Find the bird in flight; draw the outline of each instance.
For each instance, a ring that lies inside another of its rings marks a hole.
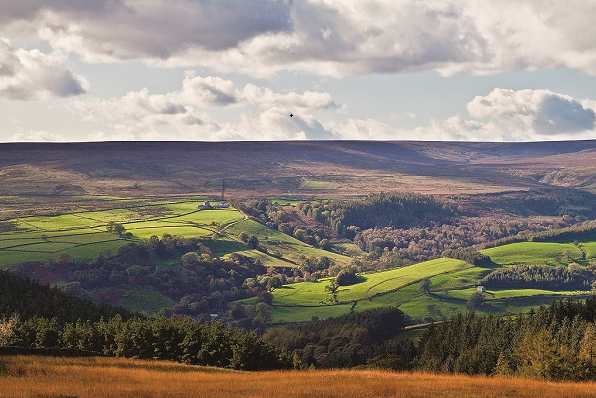
[[[291,117],[295,116],[291,113],[290,116]]]

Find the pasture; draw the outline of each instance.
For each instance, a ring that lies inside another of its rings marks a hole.
[[[337,289],[335,303],[331,294],[325,287],[329,285],[330,278],[284,286],[273,291],[274,322],[280,323],[311,320],[314,316],[320,319],[387,306],[397,306],[412,318],[420,321],[439,320],[468,310],[467,301],[476,290],[482,278],[495,269],[522,264],[542,264],[552,266],[564,266],[574,261],[581,263],[589,262],[596,251],[596,245],[592,242],[581,243],[580,247],[586,251],[586,259],[582,259],[582,253],[579,247],[571,243],[523,242],[486,249],[481,252],[490,256],[492,263],[488,265],[476,266],[457,260],[443,258],[385,271],[360,274],[360,282],[350,286],[342,286]],[[485,302],[479,312],[503,314],[526,312],[541,305],[547,305],[562,298],[585,298],[589,291],[562,291],[531,289],[490,289],[484,294]],[[419,280],[428,277],[432,285],[430,294],[419,292]]]
[[[331,278],[320,279],[316,282],[308,282],[286,285],[274,291],[274,322],[304,321],[316,317],[321,319],[331,316],[337,316],[353,311],[359,311],[386,306],[399,306],[406,303],[416,296],[421,295],[417,291],[417,284],[422,279],[468,268],[472,266],[460,260],[442,258],[381,272],[360,274],[361,281],[353,285],[339,287],[336,296],[337,302],[334,302],[331,293],[324,288],[329,285]],[[416,317],[413,313],[408,315]]]
[[[77,260],[88,261],[101,252],[106,251],[113,253],[121,246],[137,239],[144,239],[165,234],[193,237],[210,236],[218,229],[244,218],[236,209],[209,210],[197,211],[198,200],[180,199],[176,201],[155,203],[149,200],[145,205],[131,207],[127,200],[122,201],[122,208],[118,208],[98,211],[88,211],[52,216],[36,216],[5,220],[18,226],[16,230],[0,233],[0,268],[27,262],[56,260],[60,254],[67,254]],[[106,231],[109,222],[121,223],[132,236],[128,239]]]
[[[176,236],[205,238],[205,245],[210,247],[215,257],[224,257],[233,252],[239,252],[251,258],[258,259],[266,266],[295,266],[301,255],[327,256],[337,262],[347,264],[351,258],[339,254],[318,249],[252,220],[246,219],[243,214],[233,208],[213,210],[198,210],[197,207],[205,198],[181,198],[136,200],[133,205],[129,200],[113,201],[114,206],[119,204],[123,207],[101,210],[79,211],[67,214],[51,216],[33,216],[4,220],[15,225],[16,229],[0,233],[0,269],[23,263],[55,260],[62,254],[67,254],[76,260],[89,261],[102,252],[115,254],[119,247],[133,241],[168,234]],[[275,256],[256,250],[251,250],[236,237],[242,231],[257,236],[262,246],[274,252]],[[127,238],[106,231],[110,222],[120,223],[132,236]],[[217,238],[212,240],[215,233]]]
[[[554,266],[559,265],[566,265],[572,261],[581,261],[581,252],[578,247],[570,243],[531,242],[519,242],[482,250],[481,253],[489,256],[493,262],[501,266],[506,266],[526,264],[541,264]],[[564,254],[567,250],[569,253],[569,259]]]

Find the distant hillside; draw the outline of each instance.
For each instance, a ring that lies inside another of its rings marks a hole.
[[[596,165],[593,161],[596,150],[596,141],[515,143],[323,141],[299,142],[140,142],[66,143],[20,143],[0,144],[0,196],[44,195],[49,198],[74,195],[101,194],[128,196],[199,193],[220,196],[224,178],[228,198],[282,195],[286,197],[338,197],[393,190],[442,194],[499,192],[539,187],[545,184],[574,187],[596,192]]]

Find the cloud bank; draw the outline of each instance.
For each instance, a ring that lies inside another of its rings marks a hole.
[[[293,92],[282,94],[250,84],[241,89],[235,87],[232,81],[212,76],[202,77],[188,71],[179,90],[164,94],[152,94],[146,89],[128,93],[120,98],[103,99],[95,98],[73,102],[71,109],[85,120],[108,124],[109,130],[94,133],[88,138],[95,140],[288,140],[315,139],[388,140],[461,140],[484,141],[517,141],[587,139],[593,137],[596,131],[596,101],[582,100],[545,90],[523,90],[495,89],[487,95],[474,97],[467,105],[469,118],[455,115],[444,120],[432,120],[428,125],[409,130],[397,129],[375,119],[349,119],[344,123],[322,122],[312,115],[317,111],[343,109],[328,93],[307,91],[303,93]],[[208,111],[213,108],[237,107],[239,115],[236,120],[223,122],[212,119]],[[290,112],[297,113],[293,118],[289,116]]]
[[[15,133],[9,138],[8,142],[62,142],[67,140],[61,135],[44,131],[30,131],[28,132],[19,132]]]
[[[282,94],[250,84],[241,89],[236,88],[232,81],[210,76],[206,77],[195,76],[193,72],[188,72],[182,83],[180,90],[164,94],[150,94],[147,89],[128,93],[120,98],[102,99],[96,98],[74,102],[71,108],[85,120],[99,122],[107,122],[110,128],[110,132],[95,132],[89,138],[93,140],[273,140],[298,139],[329,139],[334,137],[310,113],[321,110],[331,110],[340,108],[328,93],[307,91],[301,94],[293,92]],[[240,114],[238,120],[231,122],[217,122],[205,111],[211,108],[219,108],[234,106],[244,109],[254,107],[258,108],[258,115],[254,116],[247,112]],[[289,116],[291,112],[297,113],[293,118]]]
[[[117,61],[135,59],[172,66],[208,66],[218,71],[243,73],[259,76],[271,75],[281,70],[294,70],[335,77],[381,73],[407,72],[434,69],[446,75],[462,72],[483,74],[522,69],[568,67],[596,75],[596,26],[592,21],[596,11],[596,2],[577,0],[562,2],[534,0],[520,2],[516,0],[436,0],[426,1],[404,0],[303,0],[299,1],[269,0],[238,1],[234,0],[78,0],[50,0],[42,2],[34,0],[0,0],[0,29],[17,34],[35,34],[49,42],[53,48],[80,55],[89,62]]]

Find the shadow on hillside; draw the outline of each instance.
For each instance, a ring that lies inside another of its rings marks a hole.
[[[226,254],[234,252],[239,252],[244,251],[248,249],[245,245],[241,243],[236,241],[218,240],[214,240],[206,239],[201,242],[211,250],[214,257],[220,257]]]

